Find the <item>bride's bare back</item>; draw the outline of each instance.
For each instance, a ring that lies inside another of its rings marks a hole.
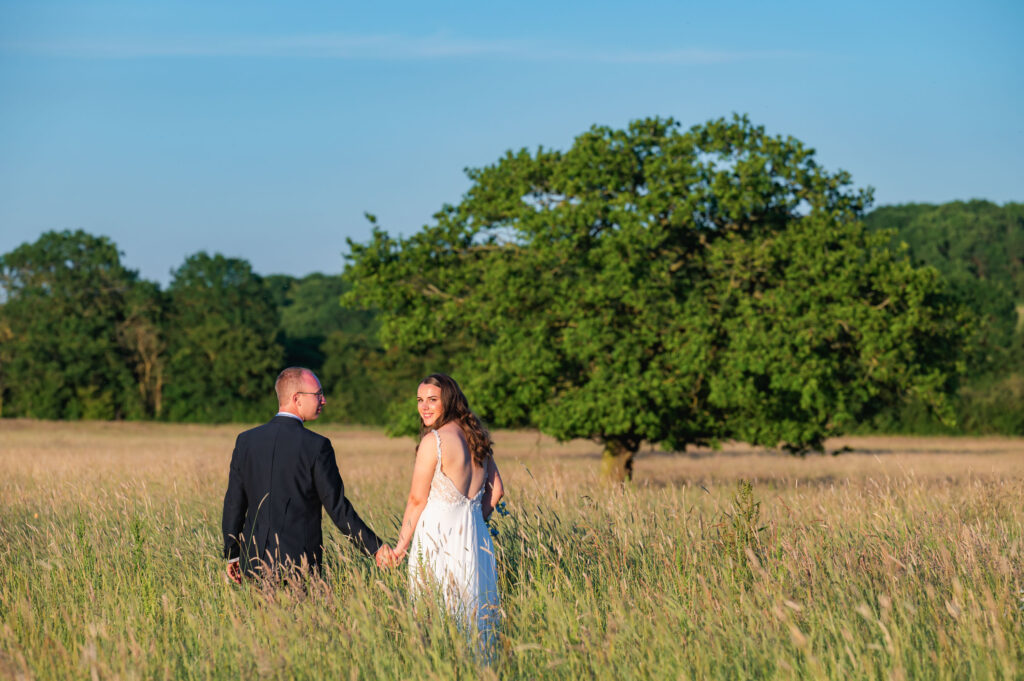
[[[472,499],[486,482],[487,472],[485,468],[477,465],[474,461],[467,441],[460,426],[454,422],[450,422],[439,428],[441,457],[441,470],[451,481],[459,492],[465,496]]]

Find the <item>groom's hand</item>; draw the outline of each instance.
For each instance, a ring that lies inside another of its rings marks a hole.
[[[390,546],[386,544],[383,544],[374,556],[378,568],[389,568],[395,566],[395,559],[394,554]]]
[[[235,583],[240,585],[242,582],[242,577],[239,561],[232,561],[227,564],[226,571],[228,578]]]

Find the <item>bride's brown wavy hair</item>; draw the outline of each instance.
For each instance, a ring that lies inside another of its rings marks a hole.
[[[444,374],[432,374],[421,381],[420,385],[427,384],[441,388],[442,415],[434,425],[435,429],[453,421],[458,423],[467,441],[474,462],[481,467],[493,454],[493,442],[488,430],[474,413],[470,410],[467,399],[455,380]],[[421,421],[420,439],[430,431]]]

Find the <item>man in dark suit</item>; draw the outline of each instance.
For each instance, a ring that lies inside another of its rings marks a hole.
[[[319,379],[308,369],[293,367],[282,371],[274,385],[280,407],[277,415],[268,423],[240,434],[233,451],[223,513],[224,557],[229,561],[227,569],[230,579],[240,583],[242,574],[269,574],[300,568],[320,569],[323,554],[321,522],[321,507],[326,508],[330,518],[357,548],[376,559],[378,566],[393,565],[393,553],[362,520],[347,499],[330,440],[305,428],[304,422],[318,417],[326,403]]]

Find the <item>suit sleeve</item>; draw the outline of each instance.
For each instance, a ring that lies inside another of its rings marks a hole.
[[[335,454],[329,441],[325,440],[317,455],[314,465],[314,482],[321,501],[332,521],[350,540],[354,545],[368,555],[373,556],[382,545],[382,541],[362,520],[345,496],[343,483],[337,466]]]
[[[230,559],[239,558],[240,552],[239,538],[243,529],[248,503],[241,472],[242,445],[240,436],[236,441],[230,463],[228,487],[225,495],[222,520],[222,528],[224,544],[224,559]]]

